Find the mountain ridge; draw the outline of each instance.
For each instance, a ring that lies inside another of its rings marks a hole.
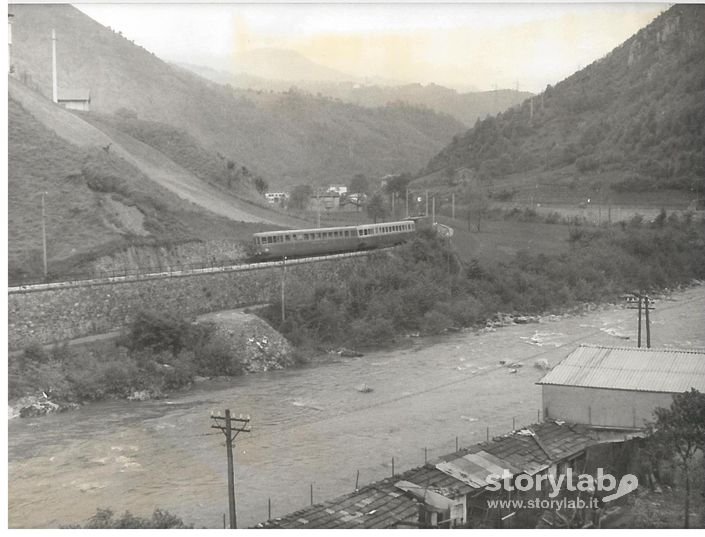
[[[595,191],[607,185],[616,190],[645,191],[666,188],[695,192],[702,196],[705,173],[705,31],[705,5],[675,5],[604,57],[516,107],[481,121],[461,135],[429,161],[424,171],[428,175],[444,170],[439,176],[451,176],[455,170],[466,168],[486,184],[499,181],[513,181],[517,186],[549,179],[557,184],[592,184]]]

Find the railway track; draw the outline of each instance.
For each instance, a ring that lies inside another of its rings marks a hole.
[[[367,256],[374,252],[387,251],[395,247],[377,249],[319,256],[253,263],[246,263],[215,267],[210,267],[131,274],[89,279],[79,279],[54,282],[13,286],[8,287],[8,294],[17,294],[79,287],[105,285],[119,283],[186,277],[198,275],[224,273],[255,270],[266,268],[290,266],[315,262]]]

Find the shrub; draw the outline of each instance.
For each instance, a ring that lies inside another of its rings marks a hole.
[[[115,518],[112,510],[99,508],[96,513],[87,522],[84,526],[62,526],[62,528],[108,529],[193,529],[193,525],[186,525],[181,518],[164,510],[156,509],[150,518],[144,518],[133,515],[128,511],[118,518]]]
[[[230,375],[239,375],[244,372],[244,368],[240,358],[237,356],[232,347],[228,342],[216,336],[203,346],[195,351],[195,370],[197,374],[207,376]]]
[[[139,350],[148,348],[158,352],[168,350],[175,356],[183,349],[188,346],[189,341],[195,336],[190,323],[183,319],[169,314],[150,311],[139,311],[130,325],[126,342],[130,348]]]
[[[392,322],[384,318],[372,318],[370,319],[364,319],[354,320],[350,326],[349,341],[357,347],[382,346],[394,342],[395,330]]]
[[[425,333],[430,334],[440,334],[453,325],[453,322],[450,317],[435,309],[425,313],[423,317],[423,328]]]

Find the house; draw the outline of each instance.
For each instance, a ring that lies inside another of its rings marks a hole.
[[[559,419],[596,428],[641,429],[646,421],[653,421],[653,411],[659,407],[670,408],[673,395],[687,391],[693,388],[705,393],[705,351],[697,350],[618,348],[582,345],[558,364],[536,384],[542,385],[544,418]]]
[[[335,185],[329,185],[328,188],[328,192],[332,192],[336,193],[340,196],[342,196],[346,195],[348,191],[348,187],[344,185],[337,184]]]
[[[268,202],[273,203],[279,203],[283,200],[288,199],[288,195],[284,192],[268,192],[264,194]]]
[[[59,91],[57,102],[61,105],[68,109],[84,111],[90,111],[90,103],[91,101],[90,90],[86,89],[65,89]]]

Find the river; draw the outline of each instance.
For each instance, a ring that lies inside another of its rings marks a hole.
[[[211,428],[210,413],[226,409],[251,416],[252,432],[237,437],[235,453],[236,491],[239,527],[251,526],[267,518],[270,497],[273,518],[309,505],[311,483],[315,503],[354,490],[358,470],[360,486],[391,474],[392,456],[397,472],[423,464],[425,447],[429,459],[455,450],[456,435],[461,446],[484,440],[488,430],[495,436],[536,421],[541,389],[534,384],[544,373],[532,365],[541,357],[554,365],[581,343],[636,347],[636,311],[611,304],[581,315],[543,318],[540,323],[505,326],[494,330],[467,331],[435,338],[410,338],[402,348],[371,353],[361,358],[339,358],[302,368],[251,375],[230,380],[207,381],[165,400],[142,402],[116,401],[92,404],[72,412],[31,419],[12,419],[8,426],[9,462],[9,527],[51,527],[84,521],[102,506],[147,517],[158,506],[199,527],[219,528],[227,511],[226,459],[223,434]],[[659,299],[652,314],[652,347],[705,347],[705,287],[699,286]],[[498,362],[523,362],[515,374]],[[354,388],[364,382],[375,390],[364,394]]]

